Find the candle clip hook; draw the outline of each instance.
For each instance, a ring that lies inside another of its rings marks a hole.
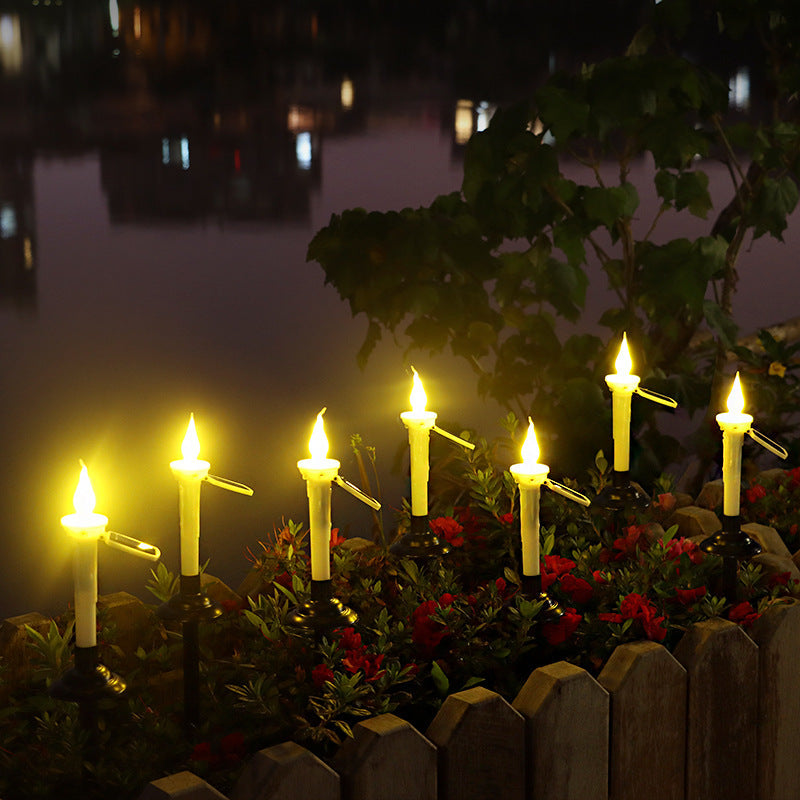
[[[106,531],[99,537],[104,543],[111,547],[151,561],[158,561],[161,557],[161,552],[158,547],[129,536],[113,531]]]
[[[644,398],[656,403],[672,408],[677,408],[678,404],[676,400],[667,396],[642,387],[635,387],[634,392]]]
[[[550,479],[546,478],[543,484],[553,491],[572,501],[584,506],[588,507],[591,503],[590,499],[584,495],[564,485]]]
[[[208,475],[204,479],[210,484],[230,491],[248,496],[253,496],[253,489],[244,484],[216,476]]]
[[[337,474],[332,479],[337,485],[359,500],[377,511],[381,509],[381,503],[361,490],[361,489]]]
[[[467,449],[472,450],[476,449],[474,444],[446,431],[435,425],[434,424],[432,430],[442,436],[451,440]]]
[[[776,442],[763,434],[759,432],[751,427],[747,432],[757,443],[782,459],[786,459],[788,456],[788,451]]]

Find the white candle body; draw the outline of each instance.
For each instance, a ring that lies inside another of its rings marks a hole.
[[[94,513],[74,513],[61,518],[62,526],[75,538],[74,569],[75,641],[77,647],[86,648],[96,646],[97,565],[97,540],[105,532],[108,521],[107,517]]]
[[[605,376],[605,380],[612,393],[613,432],[614,450],[614,471],[625,472],[629,471],[630,457],[630,431],[631,409],[631,397],[639,383],[639,377],[634,375],[611,374]]]
[[[199,574],[200,505],[201,485],[208,473],[210,462],[195,460],[179,460],[170,463],[171,469],[179,484],[179,513],[180,535],[181,575],[194,576]]]
[[[740,511],[742,446],[745,433],[750,429],[754,418],[746,413],[728,412],[716,415],[717,421],[723,433],[723,512],[725,516],[737,516]]]
[[[430,431],[434,427],[437,416],[436,412],[424,411],[410,411],[401,413],[401,418],[408,431],[410,455],[411,491],[412,516],[424,516],[428,514],[429,447]]]
[[[330,579],[331,498],[331,482],[338,473],[340,462],[333,459],[310,458],[298,461],[298,467],[304,480],[306,481],[309,506],[311,567],[312,581],[325,581]]]
[[[540,572],[540,524],[539,515],[541,487],[549,472],[549,467],[542,464],[523,464],[512,465],[509,470],[519,486],[520,500],[520,518],[522,549],[523,576],[538,576]]]

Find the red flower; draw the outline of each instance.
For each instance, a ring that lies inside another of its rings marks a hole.
[[[677,502],[673,493],[664,493],[658,495],[656,506],[663,511],[668,512],[674,508]]]
[[[338,528],[332,528],[331,533],[329,544],[330,549],[342,545],[346,541],[346,537],[340,536]]]
[[[190,760],[200,762],[205,762],[212,768],[218,766],[220,761],[219,756],[213,752],[210,742],[200,742],[194,747],[190,756]]]
[[[450,593],[443,593],[439,599],[439,605],[443,608],[449,607],[455,600],[454,596]]]
[[[662,624],[665,620],[665,616],[652,616],[648,615],[640,620],[646,636],[649,639],[658,642],[664,641],[667,631],[666,627]]]
[[[769,588],[773,588],[776,586],[787,586],[791,578],[791,572],[784,572],[771,574],[768,579],[768,584]]]
[[[312,681],[317,688],[322,688],[327,681],[333,681],[335,676],[333,672],[327,664],[321,663],[312,669]]]
[[[765,487],[763,485],[755,483],[745,491],[746,498],[749,503],[754,503],[758,500],[766,497],[767,492]]]
[[[285,571],[272,580],[274,584],[278,584],[282,586],[287,589],[292,590],[292,577]]]
[[[509,526],[513,525],[515,518],[514,514],[511,512],[509,512],[499,516],[499,521],[503,524]]]
[[[575,608],[568,608],[557,621],[545,623],[542,627],[542,634],[549,644],[554,646],[562,643],[572,636],[582,619],[582,615],[577,614]]]
[[[599,613],[597,618],[602,621],[613,623],[621,623],[624,621],[624,617],[619,613],[615,612]]]
[[[439,517],[429,521],[429,525],[431,532],[438,536],[442,537],[453,547],[462,547],[464,543],[464,538],[461,534],[464,532],[464,528],[458,521],[451,517]]]
[[[226,764],[234,764],[240,762],[245,753],[244,735],[240,732],[234,732],[224,736],[220,743],[220,749],[222,758]]]
[[[354,630],[353,626],[335,631],[339,634],[340,639],[340,643],[343,649],[348,650],[358,649],[362,647],[362,642],[361,635]]]
[[[557,577],[559,577],[569,572],[577,566],[575,561],[556,555],[546,555],[543,557],[544,565],[544,569],[552,573]]]
[[[453,511],[458,522],[462,527],[465,534],[470,537],[480,532],[483,526],[481,520],[470,507],[456,507]]]
[[[707,591],[706,586],[699,586],[699,587],[683,589],[677,588],[675,591],[677,601],[685,606],[690,606],[706,595]]]
[[[541,573],[541,585],[542,591],[546,592],[549,588],[556,580],[556,575],[543,569]]]
[[[637,525],[632,525],[624,529],[622,537],[616,539],[613,544],[613,549],[619,551],[619,555],[615,556],[614,560],[619,560],[625,556],[635,554],[637,550],[645,550],[649,547],[649,543],[646,538],[643,538],[646,530],[645,526]]]
[[[594,593],[592,586],[584,579],[568,573],[561,577],[560,582],[560,586],[567,595],[575,602],[581,604],[588,602],[592,597]]]
[[[672,560],[679,560],[682,554],[688,555],[692,563],[697,564],[701,563],[704,557],[703,551],[693,542],[683,537],[675,537],[668,542],[666,556]]]
[[[620,610],[624,618],[638,619],[654,611],[648,598],[638,593],[631,593],[621,600]]]
[[[424,656],[430,657],[436,647],[449,632],[449,628],[430,617],[437,611],[437,602],[430,600],[421,604],[412,614],[413,627],[412,632],[412,640]]]
[[[607,585],[609,582],[602,572],[601,570],[594,570],[592,574],[593,579],[597,584],[602,585]]]
[[[748,627],[760,617],[759,613],[755,612],[751,605],[748,601],[742,601],[730,609],[728,616],[729,620],[741,625],[744,627]]]

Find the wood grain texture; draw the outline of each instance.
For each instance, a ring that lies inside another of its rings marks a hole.
[[[390,713],[359,722],[353,729],[353,738],[346,740],[334,758],[333,765],[342,778],[342,800],[437,800],[437,749],[409,723]]]
[[[641,641],[618,646],[598,677],[598,682],[610,693],[611,723],[609,777],[609,797],[613,800],[682,800],[684,793],[684,766],[686,751],[686,725],[687,679],[686,671],[662,645],[649,641]]]
[[[608,800],[609,695],[584,669],[562,661],[534,670],[512,705],[526,718],[526,747],[528,766],[526,797],[530,800]]]
[[[525,800],[525,722],[523,717],[499,695],[482,687],[476,687],[449,696],[426,732],[427,736],[438,749],[439,800],[480,800],[501,795],[507,800]]]
[[[761,800],[796,800],[800,795],[800,758],[797,753],[800,740],[800,602],[793,600],[788,603],[770,607],[752,627],[750,634],[759,647],[759,669],[760,675],[757,744],[757,797]]]
[[[327,765],[303,747],[293,742],[286,742],[258,752],[247,764],[230,795],[231,800],[300,800],[305,797],[317,800],[340,800],[340,780],[338,775]]]
[[[686,784],[686,800],[753,800],[756,796],[756,780],[757,722],[759,659],[757,646],[738,625],[723,619],[714,619],[695,624],[689,629],[677,646],[674,655],[688,672]]]

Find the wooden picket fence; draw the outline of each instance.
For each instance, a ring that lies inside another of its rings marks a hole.
[[[748,631],[722,618],[699,623],[688,630],[673,654],[657,643],[642,641],[618,646],[597,679],[582,669],[563,661],[535,669],[513,703],[480,686],[449,696],[425,734],[390,713],[358,723],[329,766],[292,741],[259,751],[247,764],[229,800],[492,800],[500,796],[505,800],[798,800],[800,789],[800,601],[771,607]],[[178,798],[224,800],[224,796],[192,773],[183,772],[149,783],[138,800]]]

